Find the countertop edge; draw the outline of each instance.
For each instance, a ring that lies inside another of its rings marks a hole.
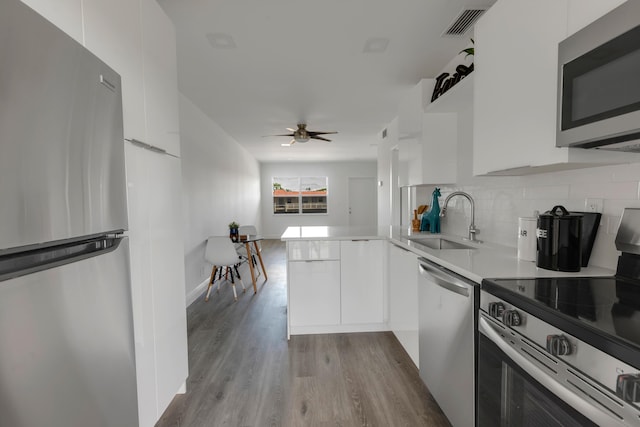
[[[613,276],[615,271],[600,267],[592,266],[582,268],[580,272],[565,272],[542,269],[536,266],[535,262],[519,260],[517,256],[517,249],[488,242],[477,245],[476,249],[432,249],[409,239],[416,236],[423,238],[444,238],[476,246],[458,236],[443,234],[433,234],[426,232],[416,232],[397,226],[386,227],[314,226],[288,227],[279,239],[285,242],[308,241],[387,240],[401,248],[410,251],[416,255],[437,263],[450,270],[479,284],[485,279],[508,278]]]

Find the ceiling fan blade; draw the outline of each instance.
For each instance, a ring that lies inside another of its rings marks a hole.
[[[285,129],[291,132],[295,132],[296,130],[291,128],[287,128]]]
[[[320,136],[315,135],[311,135],[310,138],[313,139],[320,140],[324,141],[331,142],[331,140]]]
[[[289,145],[291,146],[292,145],[296,142],[295,139],[293,139],[291,140]]]
[[[292,133],[290,134],[279,134],[269,135],[265,135],[262,137],[266,137],[281,136],[288,136],[292,137],[295,135]]]
[[[311,135],[315,135],[332,134],[336,134],[339,132],[331,131],[326,131],[328,132],[320,131],[309,131],[307,132]]]

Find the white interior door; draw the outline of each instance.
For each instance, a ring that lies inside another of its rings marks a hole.
[[[377,226],[377,198],[376,179],[373,177],[349,177],[348,203],[349,225],[366,226]]]

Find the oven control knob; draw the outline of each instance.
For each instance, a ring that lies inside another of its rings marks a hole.
[[[513,327],[518,326],[522,324],[522,319],[520,315],[516,310],[510,309],[508,310],[504,310],[502,317],[503,322],[506,326]]]
[[[503,312],[505,309],[504,304],[500,302],[492,302],[488,304],[488,311],[490,316],[494,318],[498,318],[502,316]]]
[[[572,347],[570,342],[565,336],[561,335],[548,335],[546,341],[546,348],[549,353],[555,356],[561,356],[570,355],[572,352]]]
[[[640,402],[640,375],[636,374],[622,374],[617,377],[616,386],[616,395],[625,401],[633,403],[634,402]]]

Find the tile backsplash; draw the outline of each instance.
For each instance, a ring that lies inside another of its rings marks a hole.
[[[476,213],[475,223],[479,230],[478,239],[513,247],[517,246],[518,217],[534,216],[534,211],[544,212],[556,205],[562,205],[571,211],[589,211],[592,205],[603,214],[589,265],[615,269],[619,253],[615,248],[614,239],[624,207],[640,208],[640,163],[621,165],[596,167],[533,175],[512,177],[466,177],[454,186],[441,186],[441,206],[448,193],[458,190],[471,194],[475,201]],[[450,200],[447,217],[442,220],[442,232],[466,237],[470,218],[470,209],[468,201],[460,196]],[[416,187],[416,204],[430,204],[433,186]]]

